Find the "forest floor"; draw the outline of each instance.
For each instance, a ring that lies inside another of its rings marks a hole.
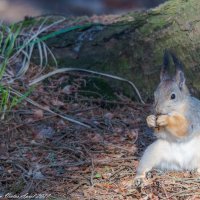
[[[39,109],[28,103],[24,102],[13,111],[5,114],[5,119],[1,122],[0,131],[0,195],[6,199],[13,199],[10,194],[22,196],[27,194],[32,195],[43,195],[48,199],[91,199],[95,200],[120,199],[200,199],[200,179],[194,174],[187,172],[178,173],[173,172],[161,173],[153,171],[152,176],[143,187],[135,188],[133,181],[138,163],[144,149],[155,140],[151,130],[147,128],[145,120],[146,116],[150,113],[150,105],[144,105],[136,103],[121,95],[118,101],[87,97],[84,96],[77,85],[84,81],[84,76],[76,74],[76,79],[69,85],[63,85],[64,80],[69,80],[69,74],[62,74],[50,78],[42,84],[37,85],[29,97],[45,107],[48,107],[56,111],[60,110],[65,113],[91,126],[90,129],[69,122],[61,118]],[[30,80],[27,76],[23,81]],[[18,88],[22,87],[19,83]]]

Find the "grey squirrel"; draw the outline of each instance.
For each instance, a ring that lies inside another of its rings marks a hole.
[[[164,54],[163,64],[160,75],[160,82],[154,93],[154,114],[148,116],[146,120],[149,127],[153,128],[157,139],[156,141],[147,147],[140,161],[135,179],[135,184],[139,185],[146,179],[146,173],[150,171],[153,167],[162,170],[176,170],[180,171],[185,170],[197,170],[200,174],[200,101],[197,99],[191,96],[185,83],[185,78],[183,70],[183,64],[178,60],[174,54],[166,50]],[[170,55],[176,68],[176,72],[175,76],[171,77],[168,72],[170,61]]]

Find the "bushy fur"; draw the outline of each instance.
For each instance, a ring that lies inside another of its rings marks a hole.
[[[185,81],[184,74],[182,70],[182,63],[176,58],[174,54],[171,54],[173,60],[176,67],[176,74],[172,79],[167,72],[169,65],[169,53],[165,52],[163,66],[160,76],[160,82],[154,94],[154,114],[147,117],[147,122],[148,126],[153,128],[154,132],[158,139],[146,149],[142,157],[137,170],[136,180],[145,178],[145,174],[153,168],[157,168],[163,170],[196,170],[200,173],[200,101],[189,94]]]

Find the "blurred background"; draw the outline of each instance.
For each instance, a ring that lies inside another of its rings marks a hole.
[[[167,0],[0,0],[0,19],[8,23],[16,22],[22,20],[26,16],[36,16],[46,14],[55,14],[69,16],[91,15],[114,14],[120,14],[132,10],[139,10],[151,8],[156,6],[162,3]]]

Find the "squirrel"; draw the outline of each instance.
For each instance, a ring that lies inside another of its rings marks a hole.
[[[196,170],[200,174],[200,101],[194,97],[191,96],[185,83],[185,79],[182,62],[171,52],[165,50],[163,59],[163,63],[160,74],[160,82],[154,93],[154,102],[153,106],[154,114],[148,116],[146,120],[149,127],[154,129],[154,134],[158,137],[156,141],[147,147],[139,163],[135,179],[135,185],[138,186],[143,182],[150,171],[154,168],[161,170],[171,170],[180,171],[189,170],[191,171]],[[173,77],[169,75],[170,57],[171,56],[176,69],[176,73]]]

